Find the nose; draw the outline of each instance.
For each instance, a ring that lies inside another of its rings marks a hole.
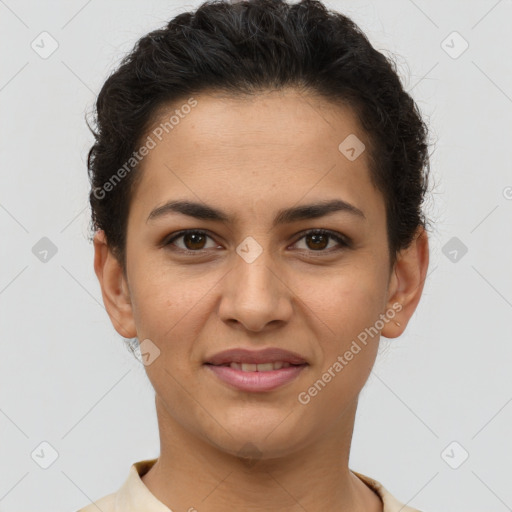
[[[252,262],[237,255],[233,267],[223,279],[222,295],[218,311],[219,316],[224,322],[244,328],[249,331],[258,332],[287,323],[290,319],[293,312],[293,293],[285,281],[285,272],[279,270],[268,250],[264,249],[262,253]]]

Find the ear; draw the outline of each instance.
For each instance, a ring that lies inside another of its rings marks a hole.
[[[391,275],[388,291],[388,300],[386,311],[395,311],[395,317],[387,322],[382,330],[381,335],[387,338],[396,338],[403,333],[418,304],[421,297],[428,268],[429,260],[429,250],[428,237],[424,227],[419,227],[410,245],[399,253]],[[394,322],[399,322],[399,326]]]
[[[95,235],[93,240],[95,253],[94,260],[94,269],[100,284],[102,293],[103,301],[108,314],[114,327],[119,334],[126,338],[132,338],[137,335],[135,327],[129,288],[121,266],[118,260],[112,253],[107,244],[107,240],[103,230],[98,230]]]

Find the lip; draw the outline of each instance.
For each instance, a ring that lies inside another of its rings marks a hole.
[[[304,365],[308,363],[300,354],[275,347],[272,347],[260,350],[251,350],[240,348],[231,349],[220,352],[206,359],[205,364],[217,366],[234,362],[238,363],[261,364],[272,362],[273,363],[278,361],[287,362],[294,365]]]
[[[204,366],[223,382],[231,387],[241,391],[252,392],[262,392],[271,391],[284,385],[296,379],[309,364],[300,354],[275,347],[271,347],[260,350],[251,350],[238,348],[222,351],[208,358]],[[246,371],[232,368],[228,365],[233,362],[237,363],[258,364],[273,363],[279,361],[288,363],[293,366],[284,367],[278,370],[260,371]]]
[[[244,371],[232,368],[228,366],[205,364],[206,368],[222,381],[232,387],[240,391],[251,392],[264,392],[271,391],[288,383],[296,379],[299,375],[308,365],[306,363],[299,365],[286,367],[278,370],[264,371]]]

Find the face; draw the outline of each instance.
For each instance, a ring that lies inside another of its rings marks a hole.
[[[369,375],[376,356],[380,334],[398,335],[393,329],[398,282],[389,266],[384,196],[371,184],[366,150],[353,160],[338,148],[349,135],[365,143],[366,137],[350,109],[290,89],[241,99],[207,95],[196,95],[197,104],[161,139],[143,160],[141,180],[132,199],[127,228],[127,279],[121,283],[128,299],[123,308],[112,304],[107,308],[119,333],[148,343],[151,362],[145,367],[161,408],[170,422],[227,453],[238,453],[249,441],[266,457],[278,457],[310,445],[341,425],[354,410],[358,395]],[[272,347],[295,353],[306,363],[271,372],[276,377],[257,380],[252,372],[245,380],[236,368],[213,369],[207,362],[220,352],[240,348],[253,352]],[[170,201],[197,203],[201,208],[160,208]],[[327,211],[303,206],[339,201]],[[168,119],[179,105],[173,105],[163,118]],[[205,208],[214,209],[221,220]]]

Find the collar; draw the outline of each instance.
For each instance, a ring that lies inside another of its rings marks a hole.
[[[128,512],[142,510],[149,512],[173,512],[152,494],[143,482],[141,478],[144,474],[148,472],[158,459],[154,458],[140,461],[133,463],[130,469],[128,477],[115,496],[115,510],[118,511]],[[355,471],[350,470],[377,494],[381,499],[383,503],[383,512],[421,512],[416,509],[410,508],[399,501],[378,481],[374,479]]]

